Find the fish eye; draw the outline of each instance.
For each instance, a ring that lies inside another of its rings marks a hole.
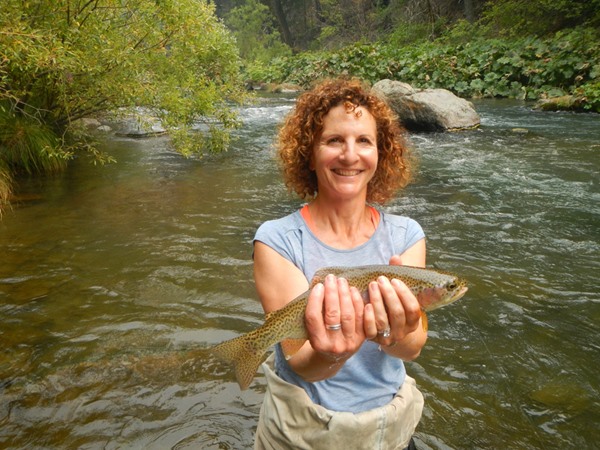
[[[449,290],[453,290],[457,288],[457,283],[455,282],[451,282],[450,284],[449,282],[448,288]]]

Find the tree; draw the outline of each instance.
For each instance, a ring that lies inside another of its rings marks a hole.
[[[289,47],[283,43],[273,17],[270,13],[269,8],[257,0],[247,0],[244,5],[233,8],[226,16],[225,21],[233,33],[236,38],[241,57],[246,61],[267,63],[275,57],[289,55],[291,52]]]
[[[489,34],[498,34],[504,36],[517,37],[525,35],[543,36],[551,35],[560,30],[577,26],[584,25],[597,29],[600,25],[600,0],[532,0],[528,1],[518,0],[498,0],[486,4],[481,21],[481,25],[485,25],[489,30]]]
[[[466,20],[471,23],[475,21],[475,9],[474,0],[464,0],[464,12]]]
[[[243,84],[239,72],[239,58],[234,39],[214,14],[214,5],[204,0],[3,0],[0,9],[0,200],[2,187],[13,172],[22,171],[32,173],[58,169],[76,152],[84,148],[95,151],[82,137],[75,134],[73,125],[77,119],[101,112],[136,106],[149,107],[172,133],[174,146],[186,155],[225,148],[228,141],[228,131],[238,123],[230,101],[240,102],[244,96]]]
[[[271,2],[272,8],[274,12],[280,27],[281,32],[285,43],[289,46],[293,46],[293,39],[281,1],[282,0],[272,0]]]

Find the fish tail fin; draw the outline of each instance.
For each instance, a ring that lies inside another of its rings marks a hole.
[[[255,347],[252,337],[246,334],[236,338],[226,341],[212,348],[211,352],[220,359],[226,362],[233,364],[237,381],[241,390],[247,389],[250,384],[260,365],[263,362],[266,351]]]

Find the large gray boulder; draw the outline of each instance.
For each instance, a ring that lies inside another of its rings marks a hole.
[[[401,123],[408,131],[454,131],[474,128],[479,126],[481,120],[472,103],[455,95],[446,89],[429,89],[415,90],[409,84],[385,79],[378,82],[373,86],[374,90],[385,99],[398,116]]]

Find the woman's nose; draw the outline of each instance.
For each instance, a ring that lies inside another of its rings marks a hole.
[[[340,157],[347,163],[353,163],[359,159],[358,150],[355,142],[349,140],[344,143]]]

